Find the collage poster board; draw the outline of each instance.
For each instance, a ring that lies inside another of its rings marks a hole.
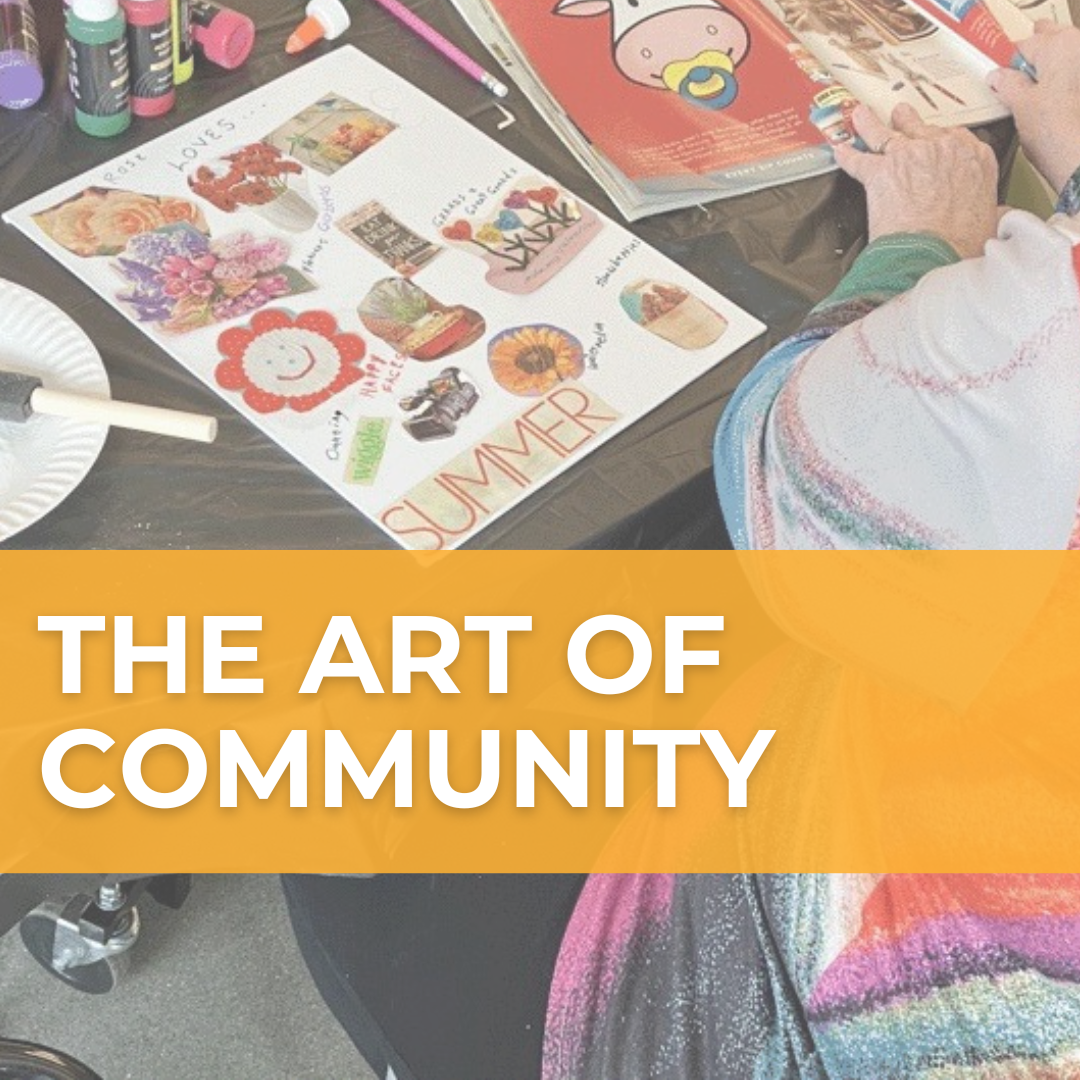
[[[764,331],[758,321],[359,50],[348,45],[16,208],[4,216],[133,322],[161,347],[407,549],[436,550],[455,547]]]

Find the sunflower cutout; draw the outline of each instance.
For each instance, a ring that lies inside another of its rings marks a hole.
[[[541,396],[563,381],[580,377],[584,370],[584,353],[580,342],[567,332],[550,325],[539,324],[507,330],[496,336],[489,345],[489,364],[496,381],[506,390],[522,396]]]
[[[294,319],[287,311],[272,309],[257,313],[246,327],[231,328],[220,335],[217,346],[225,358],[218,366],[214,376],[223,389],[241,392],[245,403],[256,412],[267,414],[288,408],[301,413],[310,411],[360,379],[363,373],[357,365],[367,352],[364,342],[357,334],[339,333],[336,319],[326,311],[307,311]]]

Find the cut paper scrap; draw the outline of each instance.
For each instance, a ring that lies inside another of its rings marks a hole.
[[[337,222],[338,228],[369,252],[404,277],[411,277],[439,254],[443,249],[427,240],[400,221],[383,204],[373,200],[363,205]]]
[[[691,351],[705,348],[717,342],[727,329],[727,321],[709,306],[682,287],[669,283],[650,280],[639,280],[624,288],[620,295],[620,305],[633,322],[676,346]]]
[[[491,518],[543,483],[620,421],[620,412],[581,383],[561,383],[458,453],[380,512],[380,522],[404,545],[415,550],[438,550],[453,547]]]
[[[487,283],[493,287],[512,294],[527,294],[537,289],[554,277],[596,237],[602,227],[596,214],[563,190],[545,181],[535,180],[518,186],[504,197],[499,208],[481,219],[458,218],[442,228],[442,236],[454,246],[481,258],[488,264]]]
[[[68,251],[79,257],[111,256],[121,253],[132,237],[173,224],[184,223],[204,234],[210,231],[201,210],[193,202],[172,196],[158,196],[117,189],[90,187],[53,207],[33,215],[33,220],[44,233]]]
[[[474,384],[456,367],[450,367],[399,402],[400,407],[407,412],[416,414],[402,422],[405,429],[415,440],[424,442],[451,437],[457,433],[458,422],[472,411],[479,399],[479,393]]]
[[[541,324],[510,329],[497,335],[489,344],[489,367],[499,385],[514,394],[530,397],[542,396],[561,382],[579,378],[584,372],[584,353],[581,343],[572,334],[553,326]]]
[[[397,127],[393,122],[337,94],[329,93],[271,132],[264,141],[305,165],[325,175],[332,175],[387,137]]]
[[[376,283],[359,306],[359,315],[366,329],[392,347],[399,354],[423,361],[434,361],[461,350],[477,341],[486,330],[485,320],[477,311],[463,305],[444,305],[415,284],[403,278],[387,278]]]
[[[353,435],[347,459],[344,481],[349,484],[369,486],[375,482],[385,453],[391,425],[391,419],[382,417],[365,417],[360,420]]]
[[[308,189],[303,167],[300,163],[285,156],[277,147],[262,143],[253,143],[238,149],[214,161],[199,165],[188,178],[188,186],[194,193],[227,214],[246,209],[255,211],[268,222],[286,231],[305,232],[315,224],[318,212],[308,196]]]
[[[359,364],[366,352],[365,342],[357,334],[339,332],[335,318],[326,311],[307,311],[295,317],[279,308],[256,313],[247,327],[235,327],[221,333],[217,345],[224,359],[215,369],[215,380],[223,389],[240,392],[245,403],[256,412],[267,414],[287,409],[302,413],[309,412],[358,381],[363,376]]]
[[[131,237],[121,256],[112,265],[129,285],[116,298],[130,308],[137,321],[166,333],[179,334],[242,317],[278,299],[310,291],[314,286],[301,272],[288,265],[289,245],[277,237],[259,238],[247,231],[212,240],[190,224],[175,224]]]

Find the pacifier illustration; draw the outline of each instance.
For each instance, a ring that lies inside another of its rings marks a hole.
[[[739,89],[738,79],[735,73],[735,64],[729,54],[715,50],[705,50],[691,60],[670,62],[664,67],[662,75],[664,85],[685,101],[700,108],[719,110],[730,106],[736,99]]]

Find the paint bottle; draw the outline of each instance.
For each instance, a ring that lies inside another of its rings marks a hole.
[[[44,81],[41,69],[34,13],[29,0],[0,0],[0,106],[12,109],[24,109],[36,104],[44,92]]]
[[[170,0],[120,0],[126,19],[130,77],[131,109],[137,117],[158,117],[170,111],[175,103],[171,6]]]
[[[190,80],[194,72],[194,58],[189,0],[171,0],[172,12],[174,81],[177,86]]]
[[[189,0],[192,38],[207,59],[219,66],[231,70],[245,63],[253,49],[255,37],[255,25],[249,17],[208,0]]]
[[[125,19],[118,0],[72,0],[66,18],[70,86],[75,102],[75,119],[80,130],[97,137],[114,136],[126,130],[131,121],[128,56]]]

